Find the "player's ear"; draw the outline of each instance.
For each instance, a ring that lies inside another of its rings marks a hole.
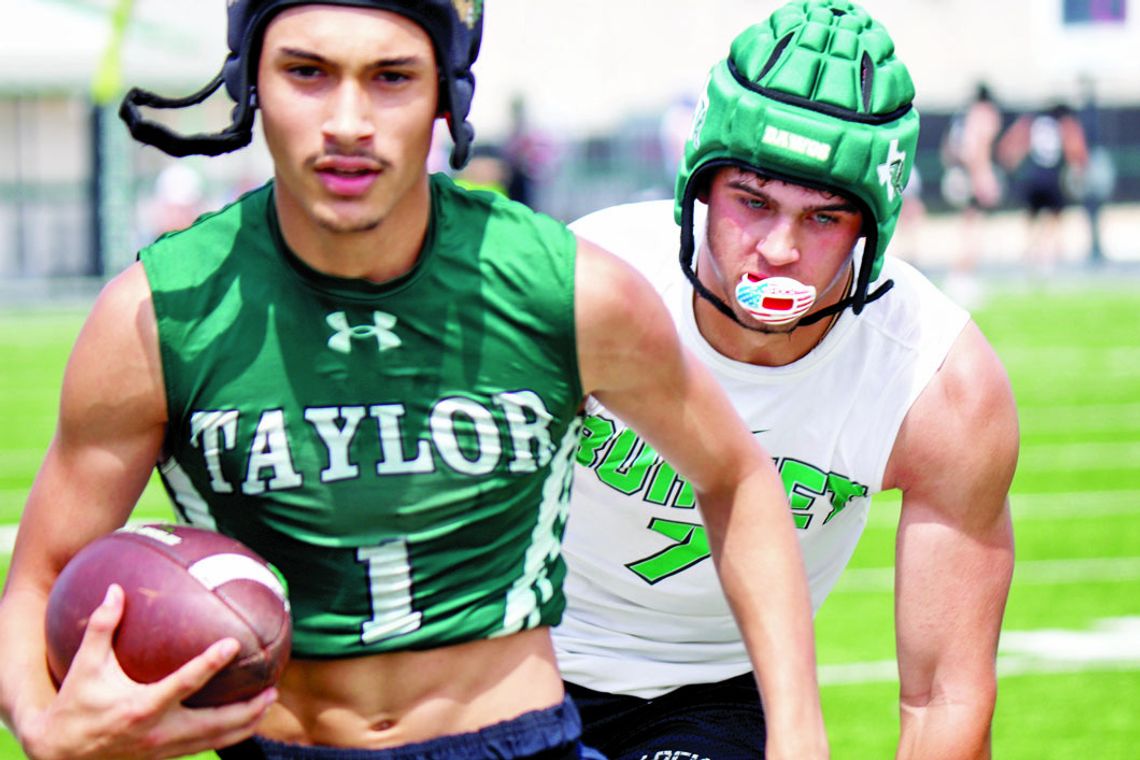
[[[702,203],[707,205],[709,201],[711,185],[714,178],[720,171],[706,172],[701,176],[696,178],[696,199]]]

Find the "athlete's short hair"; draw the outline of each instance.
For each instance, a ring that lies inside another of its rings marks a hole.
[[[432,42],[440,77],[439,113],[446,118],[453,141],[451,165],[458,170],[466,163],[475,132],[467,119],[471,106],[475,82],[471,68],[478,55],[482,36],[483,0],[308,0],[229,0],[227,7],[228,26],[227,39],[229,51],[220,73],[199,92],[182,99],[165,98],[138,88],[130,90],[122,103],[120,114],[135,138],[174,156],[197,154],[217,155],[241,148],[251,142],[254,113],[257,107],[256,76],[262,41],[269,22],[280,12],[293,7],[315,4],[379,9],[399,14],[414,21],[426,31]],[[201,135],[179,135],[141,115],[139,107],[180,108],[198,104],[223,85],[236,104],[229,127],[215,134]]]

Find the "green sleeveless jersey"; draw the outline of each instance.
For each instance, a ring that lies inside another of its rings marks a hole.
[[[383,284],[331,277],[312,270],[287,249],[276,221],[271,183],[184,230],[164,237],[139,253],[150,284],[157,321],[169,416],[161,475],[182,519],[235,536],[275,564],[287,580],[294,619],[294,655],[304,657],[340,657],[453,644],[557,623],[563,611],[561,542],[573,469],[581,396],[574,323],[575,238],[561,223],[489,193],[470,193],[440,175],[431,177],[432,221],[416,267],[404,276]]]

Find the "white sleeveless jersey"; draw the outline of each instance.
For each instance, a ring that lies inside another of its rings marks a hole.
[[[909,264],[888,257],[881,277],[895,280],[894,289],[857,316],[846,310],[820,344],[804,358],[783,367],[760,367],[729,360],[709,346],[698,332],[692,312],[692,291],[677,262],[679,230],[672,220],[672,201],[656,201],[615,207],[587,216],[570,227],[630,262],[652,282],[668,306],[684,343],[711,369],[750,428],[773,457],[786,486],[809,577],[813,608],[817,611],[851,557],[866,522],[872,494],[880,491],[886,465],[904,415],[940,366],[969,317]],[[565,679],[594,690],[651,698],[686,684],[716,682],[752,670],[715,572],[704,528],[690,488],[608,410],[591,398],[579,453],[564,550],[570,572],[565,585],[569,605],[554,638]]]

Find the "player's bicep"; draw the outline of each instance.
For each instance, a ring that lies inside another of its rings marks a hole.
[[[931,517],[966,531],[984,531],[1001,513],[1016,465],[1019,445],[1018,419],[1010,383],[1001,363],[976,326],[971,322],[964,328],[938,372],[915,401],[901,425],[884,475],[884,488],[897,488],[933,512]]]
[[[68,433],[102,438],[130,435],[138,428],[165,421],[165,405],[156,324],[148,285],[141,265],[135,264],[110,282],[100,294],[74,345],[66,368],[61,395],[60,421]]]
[[[585,243],[580,246],[577,305],[579,356],[584,388],[643,437],[699,491],[711,485],[735,481],[739,474],[736,469],[754,464],[758,447],[710,373],[682,347],[668,310],[650,284],[626,264]]]
[[[660,299],[646,280],[629,265],[592,243],[580,239],[576,261],[575,308],[579,367],[584,391],[588,394],[621,393],[631,388],[653,385],[648,378],[657,378],[662,384],[678,383],[676,357],[680,350],[671,318]]]
[[[49,565],[57,564],[93,537],[122,524],[146,484],[161,449],[165,418],[165,402],[153,314],[142,268],[136,265],[107,285],[97,300],[72,350],[63,379],[57,428],[35,480],[24,511],[13,565],[16,570],[25,559],[41,555]],[[58,525],[69,525],[69,531],[57,531]],[[46,536],[58,537],[49,543]]]

